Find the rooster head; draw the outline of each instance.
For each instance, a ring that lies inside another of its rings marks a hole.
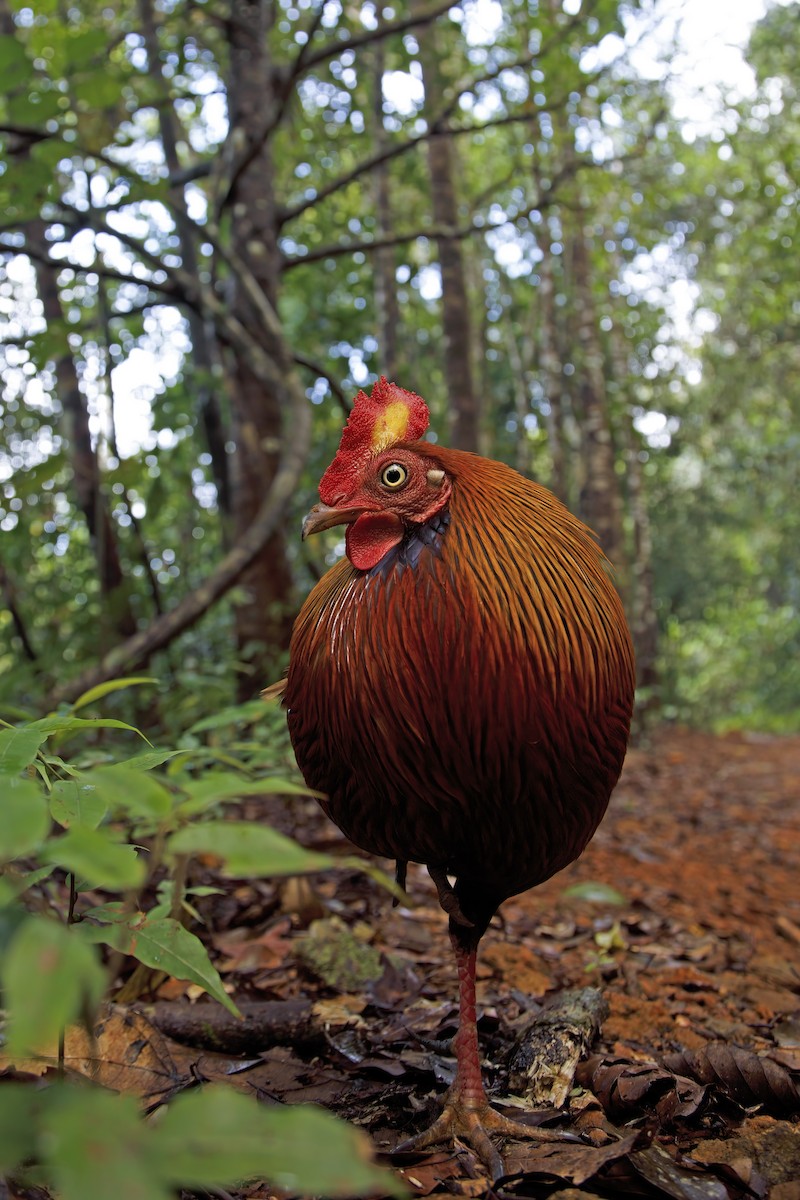
[[[338,452],[319,483],[320,503],[310,510],[303,524],[303,537],[333,526],[346,524],[346,554],[355,567],[365,571],[376,565],[390,549],[400,543],[408,527],[425,523],[446,505],[452,487],[446,472],[416,444],[429,426],[429,410],[419,396],[381,378],[375,384],[370,395],[359,391],[342,436]]]

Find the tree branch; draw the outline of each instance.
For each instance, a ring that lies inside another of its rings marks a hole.
[[[379,151],[358,163],[349,171],[333,180],[315,192],[314,196],[279,210],[276,217],[280,229],[287,223],[379,166],[416,148],[434,136],[459,136],[482,133],[487,129],[529,120],[541,112],[551,112],[569,103],[570,90],[544,105],[526,104],[517,111],[489,120],[478,125],[448,126],[444,124],[456,106],[460,98],[478,84],[488,82],[498,77],[503,71],[530,64],[532,57],[527,55],[522,58],[499,66],[482,76],[459,85],[430,119],[426,129]],[[586,78],[590,84],[608,69],[604,67]]]
[[[430,8],[394,21],[382,23],[374,30],[332,43],[316,52],[305,57],[301,49],[294,63],[287,69],[276,68],[273,80],[273,100],[267,106],[261,127],[241,154],[232,162],[224,193],[218,201],[218,212],[226,206],[234,189],[236,182],[256,158],[265,142],[280,124],[287,110],[290,98],[294,93],[293,86],[302,74],[319,63],[382,37],[418,25],[427,23],[454,6],[452,2],[439,0]]]
[[[302,69],[306,71],[347,51],[356,49],[388,36],[419,26],[427,24],[451,9],[461,7],[460,1],[453,4],[453,0],[438,0],[438,2],[425,9],[414,11],[402,18],[381,22],[372,30],[365,30],[348,38],[332,41],[314,53],[307,56]]]
[[[429,227],[387,237],[358,242],[336,243],[321,247],[305,255],[284,259],[283,266],[284,271],[315,262],[358,252],[369,253],[385,247],[404,245],[421,237],[433,240],[443,239],[462,240],[476,233],[485,233],[520,220],[559,202],[556,193],[557,187],[567,178],[585,168],[601,169],[609,165],[588,159],[576,159],[556,173],[543,193],[535,200],[524,207],[507,214],[505,220],[495,225],[488,224],[482,219],[476,218],[459,227]],[[614,162],[625,161],[618,157]]]
[[[340,406],[345,416],[349,416],[352,409],[352,404],[347,398],[338,383],[327,369],[322,366],[319,362],[301,353],[297,352],[293,355],[295,363],[307,369],[327,382],[332,394]]]

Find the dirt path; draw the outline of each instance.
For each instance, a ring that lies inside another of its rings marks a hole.
[[[500,1191],[513,1196],[667,1196],[711,1200],[756,1196],[800,1200],[800,748],[800,738],[714,737],[674,729],[657,734],[647,748],[632,751],[605,822],[581,860],[542,887],[506,903],[481,944],[479,996],[487,1078],[496,1101],[508,1094],[508,1050],[544,1002],[557,1000],[564,989],[601,987],[610,1012],[570,1099],[567,1123],[584,1134],[581,1146],[508,1145],[503,1152],[510,1175]],[[455,983],[443,915],[425,871],[412,867],[408,883],[414,909],[391,909],[383,891],[357,873],[281,889],[284,911],[246,930],[241,915],[269,901],[262,889],[239,888],[228,930],[218,928],[214,943],[238,995],[271,1000],[310,998],[326,1030],[323,1047],[277,1046],[266,1052],[252,1085],[286,1101],[316,1100],[368,1129],[384,1153],[430,1120],[453,1071],[447,1041],[455,1030]],[[416,1193],[485,1194],[488,1184],[470,1153],[434,1152],[393,1163]],[[337,833],[303,802],[290,813],[277,814],[303,841],[328,849],[342,847]]]

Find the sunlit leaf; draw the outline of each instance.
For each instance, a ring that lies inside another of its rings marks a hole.
[[[562,891],[562,896],[569,899],[579,900],[592,903],[616,906],[621,906],[627,903],[625,896],[611,885],[598,881],[584,881],[570,886]]]
[[[27,729],[43,733],[44,737],[56,734],[68,734],[76,732],[86,732],[101,728],[112,728],[125,730],[135,733],[144,740],[148,741],[144,734],[133,726],[118,720],[107,718],[86,719],[73,716],[49,716],[31,724]]]
[[[157,684],[159,679],[152,677],[141,677],[137,676],[112,680],[99,684],[83,693],[72,705],[72,711],[74,712],[114,692],[135,686],[146,684]]]

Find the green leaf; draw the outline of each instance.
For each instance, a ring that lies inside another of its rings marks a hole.
[[[598,881],[587,881],[569,886],[562,892],[562,896],[566,898],[580,900],[593,903],[616,906],[622,906],[627,904],[626,897],[612,886]]]
[[[225,875],[230,878],[263,877],[278,875],[290,875],[330,869],[337,864],[330,856],[307,850],[289,838],[266,826],[249,822],[211,821],[181,829],[167,840],[167,851],[172,854],[206,855],[223,861]]]
[[[147,966],[164,971],[180,980],[188,980],[200,985],[234,1015],[239,1016],[239,1011],[224,990],[220,977],[201,941],[173,918],[161,917],[151,920],[140,915],[138,921],[130,926],[130,941],[125,951]]]
[[[94,109],[100,109],[114,106],[121,99],[124,81],[117,72],[100,73],[92,72],[74,84],[73,93],[77,101]]]
[[[31,780],[13,778],[0,781],[0,861],[8,861],[28,853],[37,848],[47,835],[49,824],[46,799],[39,787]]]
[[[8,1044],[10,1054],[24,1054],[43,1049],[53,1049],[60,1030],[99,1002],[105,990],[105,975],[94,951],[70,929],[52,919],[36,916],[29,917],[14,937],[2,963],[2,980],[9,1017]]]
[[[251,1099],[219,1084],[175,1098],[153,1133],[163,1176],[177,1187],[203,1188],[232,1186],[246,1178],[262,1178],[290,1194],[356,1197],[362,1195],[405,1195],[405,1189],[390,1173],[373,1164],[371,1143],[364,1133],[340,1121],[324,1110],[306,1105],[294,1105],[280,1108],[260,1106]]]
[[[108,832],[77,825],[65,834],[46,843],[40,854],[41,861],[55,864],[86,880],[92,886],[99,886],[114,891],[121,891],[140,886],[144,880],[146,872],[144,859],[138,857],[134,846],[115,843]]]
[[[46,122],[60,114],[59,93],[55,91],[32,90],[18,93],[7,102],[7,116],[9,120],[43,131]],[[36,159],[37,167],[41,170],[41,158],[37,154]],[[31,165],[30,159],[26,171],[26,178]]]
[[[54,868],[50,865],[25,873],[7,873],[0,877],[0,908],[13,902],[29,888],[34,886],[50,875]],[[0,936],[0,947],[2,944],[2,936]],[[25,912],[20,907],[19,912]]]
[[[151,751],[145,751],[133,757],[120,761],[119,766],[138,771],[147,771],[163,764],[168,761],[181,755],[188,757],[198,752],[190,750],[163,750],[155,749]]]
[[[74,779],[56,781],[52,787],[49,804],[51,817],[60,825],[65,828],[81,825],[93,829],[97,828],[108,810],[108,804],[100,795],[95,785]]]
[[[72,705],[72,711],[74,712],[112,693],[129,687],[147,684],[157,684],[159,680],[153,677],[129,677],[109,681],[95,686],[82,694]]]
[[[48,733],[33,725],[0,729],[0,775],[16,775],[32,763],[41,745],[46,739]]]
[[[80,773],[81,782],[96,788],[98,794],[114,812],[133,817],[151,818],[158,821],[172,810],[172,797],[170,792],[154,778],[145,772],[120,765],[98,766]]]
[[[8,92],[33,76],[33,66],[27,56],[23,45],[15,37],[3,34],[0,38],[0,77],[2,77],[4,91]]]
[[[252,779],[231,772],[213,771],[207,773],[202,779],[180,784],[182,790],[187,793],[189,798],[180,802],[176,807],[176,811],[184,816],[193,815],[203,812],[222,800],[245,795],[282,794],[309,795],[309,789],[304,785],[297,782],[271,777]]]
[[[16,1166],[33,1156],[36,1143],[36,1129],[34,1123],[34,1109],[39,1099],[36,1092],[28,1085],[20,1083],[4,1083],[0,1090],[0,1178],[9,1175]]]
[[[153,1135],[141,1119],[135,1099],[130,1096],[119,1096],[97,1089],[62,1088],[53,1099],[48,1111],[43,1146],[61,1200],[168,1200],[175,1194],[162,1180],[160,1171],[149,1150]]]
[[[268,711],[264,701],[260,699],[244,702],[240,705],[228,707],[203,718],[190,727],[188,734],[194,734],[212,730],[243,722],[247,724],[253,724],[267,717]]]
[[[43,732],[45,737],[54,734],[71,733],[101,728],[113,728],[126,730],[135,733],[144,740],[148,741],[144,734],[133,726],[118,720],[107,718],[84,719],[72,716],[49,716],[31,724],[28,729]]]
[[[108,48],[108,34],[104,28],[92,29],[91,28],[75,32],[71,31],[65,47],[69,65],[73,67],[83,67],[88,65],[92,59],[99,55],[106,55]]]

